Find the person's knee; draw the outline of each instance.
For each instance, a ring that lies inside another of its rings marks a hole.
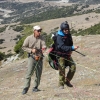
[[[74,64],[73,66],[72,64],[70,68],[71,72],[75,72],[76,70],[76,65]]]

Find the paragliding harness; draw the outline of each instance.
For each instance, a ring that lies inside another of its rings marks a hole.
[[[53,36],[51,37],[54,42],[51,47],[51,50],[48,55],[49,57],[49,63],[52,68],[56,70],[58,70],[58,66],[59,68],[58,64],[59,65],[57,58],[58,60],[57,56],[58,58],[57,54],[58,53],[54,51],[57,51],[57,40],[56,42],[57,38],[57,35],[59,34],[55,33],[51,35]],[[69,30],[69,26],[67,21],[66,21],[62,23],[60,27],[61,30],[68,28]]]
[[[58,56],[58,54],[63,55],[65,55],[65,53],[58,52],[57,47],[57,43],[56,39],[57,41],[57,36],[58,34],[57,33],[53,33],[51,39],[52,37],[52,39],[54,42],[51,46],[48,56],[49,60],[49,64],[53,69],[58,70],[60,65],[58,61],[58,60],[60,56]],[[67,59],[70,58],[70,55],[67,55]]]
[[[58,61],[58,57],[59,58],[57,54],[58,53],[60,52],[57,52],[57,42],[56,41],[57,37],[57,33],[53,33],[55,34],[52,34],[52,38],[54,42],[51,46],[48,56],[49,60],[49,64],[53,69],[58,70],[58,68],[60,65]],[[80,52],[75,50],[75,52],[83,56],[87,56],[86,55]],[[70,58],[70,55],[67,55],[67,59]]]
[[[48,55],[49,60],[49,64],[53,69],[58,70],[58,64],[59,66],[58,61],[58,60],[56,56],[56,53],[55,53],[53,48],[51,48],[51,50]]]
[[[48,56],[49,62],[49,64],[53,69],[58,70],[59,63],[58,60],[57,55],[55,51],[57,50],[56,45],[57,45],[56,42],[57,37],[57,33],[53,33],[55,34],[52,34],[52,38],[54,42],[51,46],[50,49]]]

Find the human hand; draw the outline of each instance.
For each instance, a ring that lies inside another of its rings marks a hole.
[[[46,48],[42,48],[43,51],[47,49]]]
[[[44,53],[46,49],[47,48],[42,48],[42,53]]]
[[[79,48],[79,46],[74,46],[74,48],[75,50]]]
[[[32,49],[31,51],[32,53],[36,53],[36,49]]]

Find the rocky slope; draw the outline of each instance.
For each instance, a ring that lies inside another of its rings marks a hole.
[[[40,91],[36,93],[32,93],[32,89],[34,85],[33,83],[34,77],[34,76],[32,77],[31,86],[27,94],[26,95],[22,95],[21,93],[23,88],[24,83],[24,79],[27,68],[26,63],[27,65],[27,59],[20,60],[14,61],[7,63],[6,62],[1,66],[0,67],[0,100],[41,100],[100,100],[100,59],[100,35],[96,36],[83,36],[73,37],[75,46],[76,45],[78,45],[81,47],[77,50],[86,55],[85,57],[75,52],[74,51],[72,55],[75,61],[77,66],[77,70],[75,75],[72,81],[70,82],[75,86],[72,88],[70,88],[66,86],[65,87],[64,89],[59,89],[58,86],[58,71],[54,70],[48,65],[47,61],[47,57],[46,57],[48,52],[46,51],[44,59],[44,67],[42,76],[41,81],[41,83],[39,87]],[[67,67],[66,70],[66,74],[68,70],[68,68]]]

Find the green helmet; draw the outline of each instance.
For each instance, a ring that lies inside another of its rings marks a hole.
[[[49,64],[53,69],[58,70],[58,64],[59,66],[58,61],[56,55],[56,54],[53,50],[49,52],[48,56]]]

